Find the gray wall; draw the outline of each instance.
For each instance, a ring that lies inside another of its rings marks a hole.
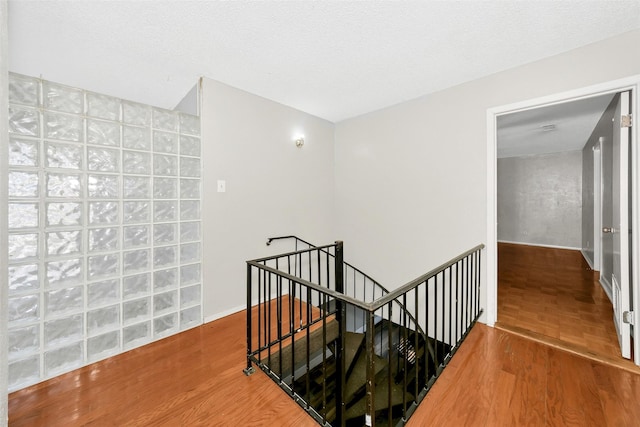
[[[246,307],[246,260],[270,254],[293,250],[292,242],[275,243],[267,248],[266,239],[271,236],[295,234],[311,242],[319,244],[331,243],[336,240],[333,230],[333,194],[334,124],[294,109],[209,79],[202,79],[202,108],[201,112],[203,156],[203,254],[204,312],[205,322]],[[226,180],[226,193],[216,193],[216,180]],[[294,138],[300,134],[305,136],[305,145],[301,148],[295,147]]]
[[[4,153],[8,153],[8,119],[7,115],[8,107],[8,76],[7,61],[8,55],[7,2],[3,0],[0,3],[0,154],[0,210],[0,249],[0,297],[0,426],[7,425],[8,412],[7,393],[8,387],[7,342],[7,294],[8,290],[7,277],[8,254],[6,249],[7,235],[7,202],[8,197],[7,190],[7,157]]]
[[[601,145],[602,171],[603,176],[611,175],[613,151],[612,141],[613,135],[613,119],[619,96],[615,96],[594,129],[582,152],[583,172],[583,184],[582,233],[582,251],[592,264],[594,259],[594,240],[602,236],[594,236],[594,190],[593,186],[594,174],[593,147],[599,143],[600,138],[604,138]],[[606,182],[609,196],[608,200],[603,199],[602,224],[610,224],[612,219],[611,178],[607,178]],[[610,285],[610,275],[613,268],[612,249],[609,249],[601,261],[601,278]],[[610,239],[603,244],[612,244]]]
[[[497,204],[498,240],[536,245],[556,246],[580,249],[582,241],[582,151],[577,151],[497,159]]]
[[[630,55],[627,47],[640,45],[640,31],[634,31],[571,51],[476,80],[372,113],[338,123],[336,127],[336,171],[335,178],[337,235],[346,242],[345,257],[389,288],[398,286],[487,239],[487,157],[495,154],[487,152],[487,109],[640,74],[640,55]],[[487,307],[486,280],[486,269],[482,268],[481,306]]]

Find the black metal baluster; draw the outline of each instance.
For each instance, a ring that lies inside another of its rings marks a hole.
[[[252,348],[252,315],[251,317],[252,309],[251,303],[252,295],[252,268],[250,264],[247,264],[247,293],[246,297],[247,305],[246,313],[247,343],[247,366],[244,372],[246,375],[250,375],[253,371],[251,362]]]

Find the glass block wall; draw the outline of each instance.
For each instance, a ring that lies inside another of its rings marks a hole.
[[[200,124],[199,117],[144,105],[11,73],[9,93],[9,180],[8,221],[9,292],[8,313],[9,386],[12,391],[202,323],[200,194],[201,189]]]

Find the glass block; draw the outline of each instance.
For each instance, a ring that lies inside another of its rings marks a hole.
[[[112,251],[118,249],[119,237],[119,228],[99,228],[97,229],[89,229],[89,252],[104,251]]]
[[[123,266],[125,274],[133,273],[139,271],[149,269],[150,251],[147,249],[143,250],[139,250],[126,252],[123,255]]]
[[[9,109],[9,133],[24,136],[40,136],[40,116],[38,111],[33,109],[10,106]]]
[[[180,323],[181,329],[185,329],[185,328],[197,325],[201,323],[201,313],[200,315],[201,310],[200,306],[195,306],[182,310],[180,313]]]
[[[123,122],[129,124],[141,126],[150,126],[151,108],[147,105],[135,103],[134,102],[122,101],[123,118]]]
[[[178,275],[178,268],[172,268],[170,269],[162,270],[154,272],[153,279],[154,283],[153,286],[155,291],[161,290],[166,288],[170,288],[177,287]]]
[[[9,76],[9,103],[17,103],[26,105],[37,106],[39,105],[39,83],[37,79],[10,73]]]
[[[11,137],[9,144],[9,151],[8,164],[11,166],[30,166],[35,167],[39,165],[38,155],[39,151],[38,141],[15,138]]]
[[[82,232],[78,229],[73,231],[59,231],[46,233],[46,240],[47,256],[53,256],[72,255],[80,253],[82,249]]]
[[[162,247],[154,248],[153,263],[154,267],[161,267],[173,264],[176,262],[177,256],[177,246],[168,246],[166,247]]]
[[[84,126],[82,117],[77,115],[60,114],[51,112],[45,112],[44,117],[44,135],[48,138],[62,140],[79,142],[84,140]]]
[[[20,387],[36,383],[40,378],[40,368],[39,355],[35,355],[35,356],[9,363],[8,368],[8,382],[9,392],[19,389]]]
[[[157,336],[163,335],[167,335],[177,329],[178,325],[178,318],[177,313],[173,313],[157,318],[153,320],[154,330],[154,335]]]
[[[80,366],[83,361],[83,342],[78,342],[64,347],[48,351],[44,353],[45,375],[48,377],[67,371]]]
[[[179,141],[178,134],[157,131],[153,131],[153,150],[157,152],[175,154],[177,154],[178,150],[178,143]]]
[[[154,305],[153,310],[154,315],[162,314],[163,313],[176,310],[177,306],[177,291],[171,291],[163,293],[154,295],[153,300]]]
[[[145,273],[126,277],[123,280],[123,297],[126,299],[133,297],[147,294],[150,290],[150,273]]]
[[[77,203],[67,202],[61,203],[55,202],[46,204],[47,218],[47,226],[59,226],[78,225],[82,225],[82,203]]]
[[[200,240],[200,222],[184,222],[186,223],[181,223],[180,228],[180,238],[181,242],[188,242]]]
[[[142,174],[147,175],[151,174],[151,155],[147,153],[135,151],[131,151],[125,150],[123,153],[123,170],[125,173],[138,174]]]
[[[114,305],[108,307],[92,310],[87,312],[87,333],[90,335],[94,335],[101,332],[118,328],[120,325],[120,305]]]
[[[53,168],[80,169],[82,168],[82,161],[83,153],[81,145],[72,144],[50,143],[46,143],[46,166]]]
[[[180,201],[180,220],[195,220],[200,219],[200,201],[187,200],[189,201]]]
[[[10,325],[22,322],[33,322],[39,319],[39,295],[24,295],[22,296],[8,297],[8,317],[9,327]]]
[[[123,321],[125,325],[127,324],[134,323],[138,321],[143,320],[148,318],[150,313],[150,300],[151,299],[147,298],[140,299],[129,301],[123,303]]]
[[[194,264],[181,267],[180,276],[180,280],[181,286],[187,285],[200,282],[201,274],[201,264]]]
[[[114,331],[87,339],[87,351],[89,360],[94,361],[111,355],[115,353],[119,350],[119,331]]]
[[[201,173],[201,168],[200,159],[196,158],[182,157],[180,159],[180,172],[181,176],[190,177],[200,177]]]
[[[109,146],[120,146],[120,127],[119,123],[94,120],[87,120],[87,142],[90,144]]]
[[[91,225],[110,224],[118,224],[118,202],[112,202],[89,202],[89,222]]]
[[[169,221],[173,221],[177,219],[177,202],[171,201],[154,201],[154,221],[158,222]]]
[[[153,108],[153,128],[158,129],[173,131],[178,131],[178,113],[171,111],[157,108]]]
[[[82,270],[82,259],[72,259],[70,260],[53,261],[45,264],[47,284],[51,287],[58,287],[81,282],[83,277]]]
[[[201,152],[200,138],[181,135],[180,138],[180,154],[183,155],[199,157]]]
[[[153,158],[154,164],[154,175],[161,175],[176,176],[178,173],[178,161],[176,156],[167,155],[159,154],[154,154]]]
[[[123,126],[123,146],[126,148],[140,150],[150,150],[151,146],[150,141],[150,132],[149,128],[143,128],[127,126]]]
[[[91,198],[119,198],[119,183],[118,176],[114,175],[89,175],[87,184],[88,196]]]
[[[69,87],[46,81],[43,81],[43,91],[44,107],[47,109],[54,110],[62,112],[79,114],[83,113],[84,109],[83,91],[79,89]]]
[[[9,291],[10,295],[19,292],[32,291],[39,289],[39,285],[38,264],[22,264],[20,265],[13,265],[8,267]]]
[[[77,198],[81,197],[81,179],[80,175],[70,174],[59,174],[47,173],[47,196],[50,197]]]
[[[120,150],[94,147],[89,147],[87,150],[87,166],[90,171],[111,172],[119,172],[119,151]]]
[[[180,262],[185,263],[199,261],[200,259],[200,243],[189,243],[180,245]]]
[[[154,178],[154,186],[153,190],[154,198],[159,199],[173,199],[177,198],[177,180],[173,178]]]
[[[120,100],[106,95],[91,93],[87,93],[87,115],[108,120],[119,120],[120,116]]]
[[[8,332],[8,356],[10,360],[39,351],[40,343],[40,328],[38,324],[24,327],[9,329]]]
[[[119,272],[119,254],[106,254],[104,255],[99,255],[88,257],[88,274],[91,279],[99,277],[114,275]]]
[[[84,335],[84,314],[81,313],[70,316],[45,322],[44,327],[44,340],[46,348],[50,348],[59,346],[69,342],[74,342],[83,339]]]
[[[8,203],[8,225],[9,229],[14,229],[38,227],[39,221],[39,205],[36,203]]]
[[[123,228],[123,234],[124,248],[130,248],[142,246],[147,246],[149,243],[149,226],[144,225],[136,226],[128,226]]]
[[[179,113],[180,129],[180,133],[194,135],[200,135],[200,117],[189,114],[183,113]]]
[[[154,227],[154,243],[159,244],[163,244],[172,243],[177,240],[177,228],[176,224],[155,224]]]
[[[33,257],[37,257],[38,253],[38,233],[27,233],[21,234],[13,233],[8,235],[8,255],[9,261],[16,261]]]
[[[24,172],[10,171],[8,174],[8,195],[11,197],[38,197],[39,192],[38,189],[39,178],[37,172]]]
[[[98,306],[114,303],[119,301],[120,292],[119,279],[112,279],[89,284],[87,286],[87,306],[90,308],[94,308]]]
[[[192,286],[186,287],[181,289],[180,292],[181,307],[186,307],[190,306],[194,304],[199,304],[201,299],[201,288],[199,284]]]
[[[84,306],[84,286],[77,286],[75,287],[51,290],[45,293],[45,308],[46,318],[55,317],[72,312],[79,312],[83,310]]]
[[[130,176],[125,176],[123,179],[123,183],[124,189],[123,194],[124,198],[133,199],[146,199],[150,198],[151,191],[150,178],[146,177]]]
[[[150,322],[141,323],[129,326],[123,329],[123,337],[124,347],[128,349],[136,346],[147,341],[150,336]]]
[[[150,202],[142,201],[132,201],[130,202],[124,202],[123,206],[124,212],[124,223],[131,223],[148,222],[150,219]]]
[[[194,179],[180,179],[180,197],[186,199],[200,199],[200,180]]]

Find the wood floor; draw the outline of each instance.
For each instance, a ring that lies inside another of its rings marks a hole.
[[[591,270],[579,251],[512,244],[498,243],[498,322],[496,326],[573,352],[640,373],[640,368],[621,357],[614,324],[612,305],[598,281],[598,274]]]

